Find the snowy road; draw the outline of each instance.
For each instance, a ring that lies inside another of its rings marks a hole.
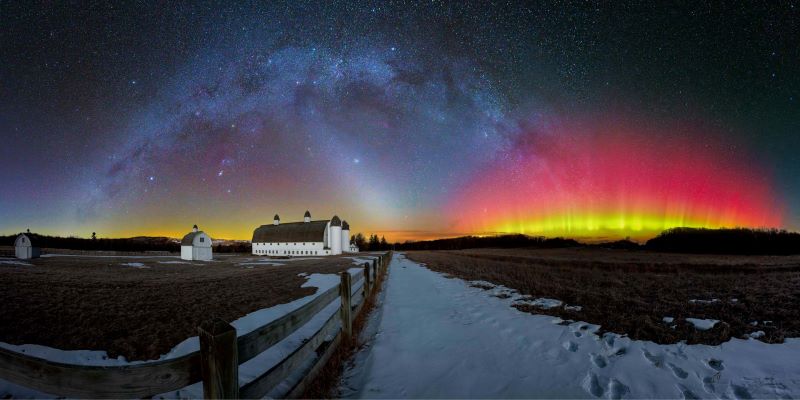
[[[489,291],[471,287],[464,280],[446,278],[396,254],[381,299],[382,305],[373,316],[364,334],[368,341],[366,348],[356,355],[353,365],[345,374],[341,389],[343,397],[358,398],[505,398],[524,397],[579,398],[800,398],[800,339],[789,339],[783,344],[770,345],[759,341],[734,339],[720,346],[690,345],[659,345],[652,342],[636,341],[614,334],[596,335],[597,326],[579,322],[559,326],[559,319],[550,316],[526,314],[509,306],[514,298],[504,299],[491,296]]]

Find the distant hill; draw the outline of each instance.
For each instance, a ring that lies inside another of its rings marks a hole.
[[[647,250],[666,252],[751,255],[779,255],[800,254],[800,233],[771,229],[752,229],[744,228],[722,229],[682,228],[673,228],[663,232],[645,244]]]

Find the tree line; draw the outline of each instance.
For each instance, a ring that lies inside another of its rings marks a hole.
[[[159,251],[176,253],[180,252],[180,241],[175,239],[166,237],[145,237],[123,238],[97,238],[94,231],[90,239],[71,236],[67,237],[41,235],[32,233],[26,233],[31,239],[36,247],[88,251],[106,251],[129,252]],[[249,242],[232,242],[213,246],[215,252],[222,253],[251,253],[251,246]],[[0,245],[14,246],[17,235],[0,236]]]
[[[358,233],[351,236],[351,243],[354,243],[359,249],[359,251],[382,251],[391,250],[393,247],[393,245],[387,242],[384,236],[379,237],[375,234],[371,234],[367,239],[362,233]]]

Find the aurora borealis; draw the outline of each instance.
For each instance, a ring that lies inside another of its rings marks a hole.
[[[761,169],[741,152],[730,152],[726,138],[715,139],[706,129],[706,144],[697,147],[691,140],[700,128],[672,126],[670,130],[654,128],[648,123],[628,121],[607,121],[599,117],[576,123],[573,115],[571,122],[550,124],[519,138],[511,155],[479,174],[452,199],[452,218],[461,221],[463,231],[506,232],[597,238],[616,238],[622,233],[639,239],[651,237],[670,227],[774,227],[783,224],[783,204],[777,200],[769,173]]]
[[[253,229],[279,213],[286,221],[299,220],[308,208],[316,219],[344,214],[356,232],[384,234],[391,241],[504,232],[595,238],[648,237],[672,226],[800,228],[800,50],[799,7],[793,1],[745,6],[690,6],[549,2],[536,5],[426,2],[213,2],[114,4],[0,4],[0,95],[0,233],[9,234],[27,229],[46,234],[89,236],[183,235],[195,222],[215,238],[248,239]]]

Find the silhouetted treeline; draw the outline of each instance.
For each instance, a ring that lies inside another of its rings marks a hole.
[[[29,234],[34,241],[35,245],[41,248],[47,248],[90,251],[144,252],[149,251],[180,252],[180,243],[175,239],[164,237],[142,237],[107,239],[98,238],[90,239],[71,237],[63,237]],[[214,252],[221,253],[251,253],[251,244],[245,241],[220,244],[214,245]],[[17,235],[0,236],[0,245],[13,246]]]
[[[722,254],[758,255],[777,255],[800,254],[800,233],[773,229],[748,229],[744,228],[726,229],[677,228],[673,228],[663,232],[656,237],[647,241],[645,248],[649,250],[668,252]]]
[[[217,253],[248,253],[248,254],[252,252],[252,247],[250,242],[234,242],[236,243],[223,244],[219,244],[214,247],[214,252]]]
[[[445,239],[399,243],[395,244],[395,250],[457,250],[473,248],[518,248],[523,247],[546,248],[558,248],[582,246],[582,244],[572,239],[536,237],[519,234],[513,235],[506,235],[479,237],[475,236],[469,236]]]
[[[40,235],[35,235],[35,245],[41,248],[53,248],[75,250],[118,251],[128,251],[132,252],[149,251],[159,251],[180,252],[180,245],[172,239],[164,237],[142,237],[110,239],[90,239],[74,237],[63,237]],[[17,235],[6,236],[0,237],[0,242],[8,246],[13,246]]]
[[[360,251],[384,251],[389,250],[393,247],[386,240],[383,236],[379,238],[376,234],[373,234],[367,239],[361,232],[351,236],[351,242],[357,245]]]
[[[611,249],[637,250],[644,248],[639,244],[628,239],[623,239],[625,240],[621,240],[610,242],[605,242],[587,245],[587,246],[604,248]]]

